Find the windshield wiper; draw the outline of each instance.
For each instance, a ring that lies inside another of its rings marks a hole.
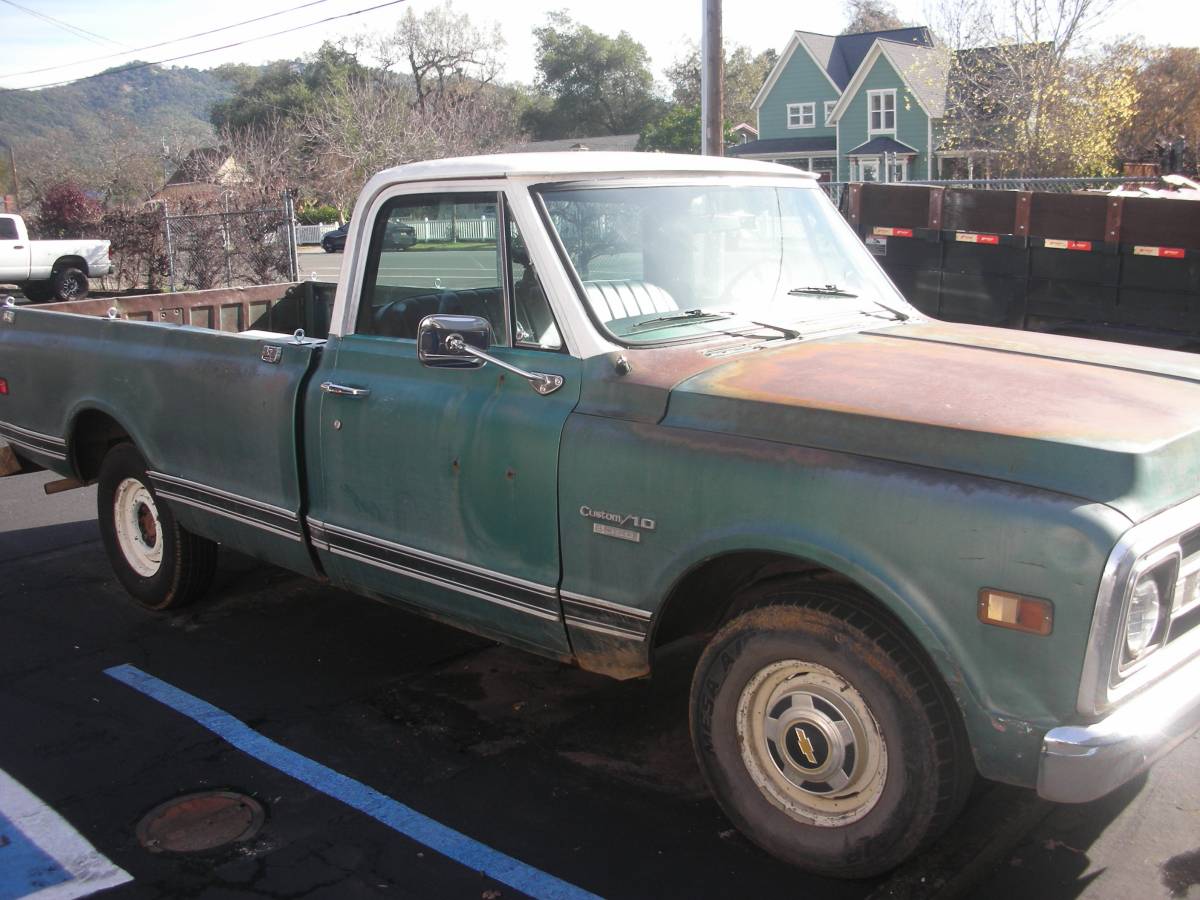
[[[857,298],[859,295],[840,289],[836,284],[829,284],[822,286],[814,286],[795,288],[788,291],[788,295],[811,295],[832,296],[852,298]],[[873,298],[870,302],[892,314],[896,321],[906,321],[910,318],[908,314]]]
[[[892,314],[897,321],[906,321],[911,317],[906,313],[882,302],[877,300],[872,300],[872,302],[879,307]]]
[[[817,295],[847,297],[853,298],[859,295],[844,290],[840,288],[835,284],[827,284],[823,286],[812,286],[793,288],[788,291],[788,295]]]
[[[658,327],[673,327],[683,324],[690,324],[696,322],[729,318],[733,314],[725,312],[706,312],[697,308],[640,321],[635,324],[635,329],[641,330],[643,326],[657,325],[659,323],[675,323],[663,325]]]

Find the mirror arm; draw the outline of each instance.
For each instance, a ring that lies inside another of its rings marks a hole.
[[[444,347],[454,353],[469,355],[497,366],[524,378],[539,395],[548,395],[559,389],[564,383],[563,376],[527,371],[498,359],[469,345],[460,334],[450,334],[444,340]]]

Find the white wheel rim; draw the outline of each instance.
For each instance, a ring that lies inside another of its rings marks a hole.
[[[118,544],[125,559],[133,570],[141,577],[153,577],[159,570],[162,563],[162,533],[157,510],[153,496],[143,483],[133,478],[126,478],[118,485],[114,499],[114,522]]]
[[[887,779],[887,749],[882,732],[862,695],[840,675],[822,665],[796,660],[782,660],[763,668],[748,682],[739,699],[737,710],[738,739],[746,770],[767,799],[791,817],[803,823],[823,827],[839,827],[860,819],[876,807]]]

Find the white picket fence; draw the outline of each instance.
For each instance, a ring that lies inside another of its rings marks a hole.
[[[296,225],[296,241],[298,245],[311,244],[319,244],[324,235],[340,227],[335,223],[333,224],[322,223],[314,225]]]
[[[406,224],[414,228],[418,241],[477,241],[494,240],[496,236],[496,223],[494,219],[459,218],[452,220],[401,220]],[[338,228],[337,224],[322,223],[317,225],[296,225],[296,240],[299,245],[320,243],[324,235]]]
[[[402,220],[404,224],[413,227],[418,241],[473,241],[494,240],[496,236],[496,223],[495,219],[471,218],[459,218],[454,220]]]

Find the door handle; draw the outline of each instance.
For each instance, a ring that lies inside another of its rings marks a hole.
[[[364,398],[370,394],[370,390],[367,388],[356,387],[336,384],[331,382],[325,382],[320,385],[320,389],[327,394],[356,398]]]
[[[24,249],[24,245],[19,244],[15,244],[12,249],[17,250]]]

